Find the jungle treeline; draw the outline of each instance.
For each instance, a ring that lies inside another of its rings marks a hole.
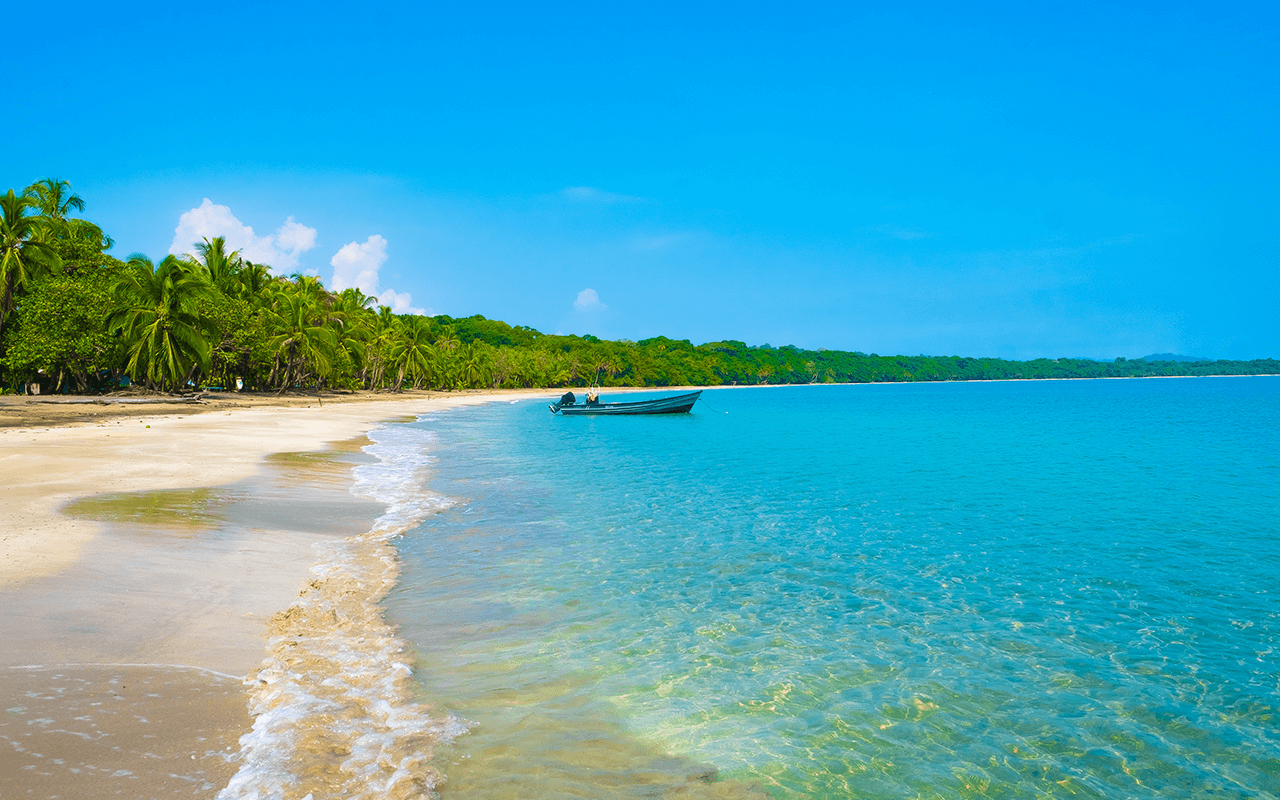
[[[316,276],[274,274],[269,265],[253,263],[215,237],[193,244],[193,257],[167,255],[156,260],[138,252],[121,261],[109,253],[114,243],[95,223],[72,216],[86,207],[65,180],[45,179],[0,197],[0,389],[17,392],[38,383],[44,392],[106,392],[131,384],[168,392],[207,388],[271,391],[330,389],[398,390],[406,387],[447,389],[579,386],[597,379],[604,386],[722,385],[1269,374],[1280,373],[1280,360],[1175,362],[1117,359],[1113,362],[1066,358],[1011,361],[992,358],[893,356],[722,341],[700,344],[660,337],[635,342],[549,334],[480,317],[398,315],[355,287],[331,292]]]

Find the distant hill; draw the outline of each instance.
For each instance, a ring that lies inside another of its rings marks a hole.
[[[1181,362],[1205,362],[1213,360],[1205,357],[1197,357],[1167,353],[1148,355],[1138,360],[1151,362],[1156,361]]]

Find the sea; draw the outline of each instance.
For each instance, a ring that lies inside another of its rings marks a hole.
[[[371,797],[512,798],[1276,798],[1280,784],[1280,377],[828,385],[710,389],[687,416],[554,417],[543,400],[505,401],[438,412],[374,430],[354,490],[387,503],[372,555],[333,550],[318,569],[318,585],[344,571],[370,572],[372,606],[334,649],[327,668],[357,676],[359,701],[318,697],[304,679],[286,692],[289,655],[264,672],[255,737],[248,737],[243,778],[222,796],[258,796],[247,788],[284,764],[277,751],[321,709],[360,707],[342,726],[371,714],[381,727],[342,766]],[[287,632],[275,645],[295,648]]]

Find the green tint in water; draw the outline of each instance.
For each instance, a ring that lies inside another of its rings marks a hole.
[[[233,500],[217,490],[205,488],[105,494],[72,501],[63,508],[66,514],[96,521],[209,530],[222,522],[222,511]]]
[[[813,797],[1262,797],[1280,795],[1276,586],[1280,586],[1280,379],[817,387],[714,392],[715,408],[676,418],[559,419],[533,403],[456,412],[423,420],[439,434],[437,490],[461,502],[404,540],[405,572],[390,608],[420,651],[423,681],[434,699],[478,724],[441,768],[466,780],[449,790],[468,797],[495,781],[549,780],[563,796],[637,795],[640,757],[622,767],[591,743],[714,764],[730,779]]]

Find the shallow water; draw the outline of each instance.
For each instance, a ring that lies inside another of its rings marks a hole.
[[[429,431],[421,456],[435,460],[420,488],[453,504],[409,530],[399,544],[403,573],[387,601],[392,618],[415,647],[426,700],[473,725],[432,762],[448,778],[443,797],[623,797],[672,795],[854,797],[1273,797],[1280,793],[1279,673],[1280,378],[798,387],[707,392],[689,417],[554,418],[537,402],[455,410],[370,436],[385,445]]]

